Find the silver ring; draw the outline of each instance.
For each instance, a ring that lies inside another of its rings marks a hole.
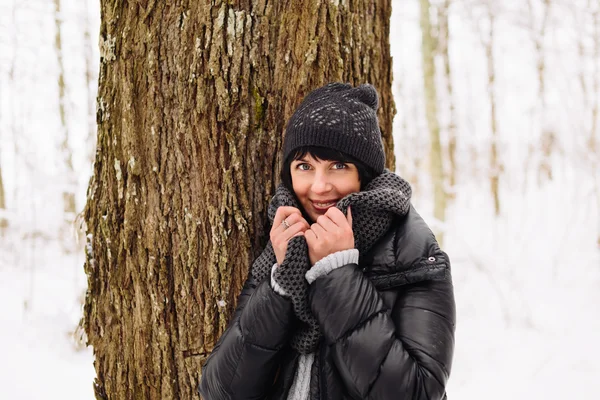
[[[282,224],[285,228],[283,229],[288,229],[290,226],[286,220],[284,219],[282,222]]]

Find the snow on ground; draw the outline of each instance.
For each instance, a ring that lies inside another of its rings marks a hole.
[[[91,348],[76,350],[72,334],[81,316],[81,299],[86,287],[85,276],[83,272],[83,253],[71,256],[63,256],[59,247],[54,243],[44,243],[39,239],[35,240],[35,247],[13,243],[14,247],[8,249],[10,238],[3,238],[0,247],[0,302],[3,306],[0,315],[0,386],[2,390],[1,398],[14,400],[23,399],[93,399],[92,383],[94,378],[93,358]]]
[[[600,249],[595,246],[597,211],[587,186],[568,186],[552,183],[539,190],[507,192],[501,199],[506,211],[499,219],[492,218],[491,201],[484,193],[484,187],[465,188],[459,192],[459,198],[448,223],[447,250],[452,259],[458,317],[454,366],[448,390],[450,399],[595,399],[600,391],[600,343],[597,338],[600,332]]]

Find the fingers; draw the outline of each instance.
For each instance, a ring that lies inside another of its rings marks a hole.
[[[309,249],[314,247],[317,242],[317,237],[315,233],[315,232],[310,229],[306,231],[305,230],[304,235],[308,245]]]
[[[270,239],[277,257],[278,263],[280,263],[284,257],[288,241],[293,237],[303,235],[303,232],[309,229],[309,224],[302,216],[299,210],[293,207],[282,207],[278,208],[270,234]],[[285,219],[287,226],[282,224]],[[275,224],[276,220],[280,222],[276,226]]]
[[[294,207],[286,206],[282,206],[277,209],[276,214],[273,221],[273,227],[277,227],[282,224],[283,220],[294,214],[298,214],[301,218],[301,213],[299,209]]]
[[[288,210],[278,210],[275,217],[281,222],[285,219],[281,217],[286,217],[285,220],[288,226],[284,225],[280,222],[277,225],[273,225],[271,230],[270,237],[278,265],[283,262],[287,248],[288,242],[293,236],[301,236],[309,227],[309,225],[298,210],[292,207],[286,207]],[[292,214],[286,214],[290,212]]]
[[[339,227],[343,229],[351,228],[349,229],[352,230],[352,215],[351,208],[352,207],[348,206],[347,211],[347,215],[344,215],[342,211],[336,208],[332,208],[328,209],[325,215],[334,223]]]
[[[310,226],[310,230],[308,231],[312,231],[315,234],[317,239],[321,237],[324,237],[326,233],[326,231],[319,223],[315,223]]]
[[[298,234],[304,234],[304,233],[308,228],[308,224],[304,221],[298,221],[297,223],[291,224],[289,228],[285,229],[285,231],[280,235],[282,235],[281,239],[285,241],[289,241],[292,237],[297,236],[301,236]]]
[[[348,206],[347,211],[347,221],[351,228],[352,228],[352,224],[353,220],[352,219],[351,206]]]
[[[309,229],[303,233],[307,243],[311,265],[313,265],[324,257],[339,251],[354,248],[355,244],[354,239],[354,234],[352,228],[352,213],[350,207],[348,207],[347,216],[342,213],[339,209],[331,207],[325,214],[318,217],[316,223],[312,224]]]
[[[316,223],[326,231],[329,232],[338,232],[340,231],[340,227],[330,219],[330,217],[326,215],[322,215],[317,218],[317,219]]]
[[[281,235],[293,225],[298,222],[302,222],[304,227],[302,230],[305,230],[309,228],[309,225],[303,217],[301,213],[297,208],[291,207],[280,207],[277,211],[271,230],[271,240],[275,236]],[[284,220],[287,224],[282,224]]]
[[[293,226],[297,224],[300,224],[303,228],[303,230],[309,229],[309,225],[307,221],[303,218],[301,214],[295,213],[293,213],[285,219],[286,222],[289,227],[289,228],[285,225],[283,223],[276,227],[282,231],[283,231],[287,232]]]
[[[326,216],[336,225],[341,228],[345,228],[348,224],[346,216],[337,208],[333,207],[329,209],[328,209],[324,216]]]

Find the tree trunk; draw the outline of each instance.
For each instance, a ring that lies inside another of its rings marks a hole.
[[[66,216],[66,221],[72,221],[75,215],[76,209],[74,188],[76,183],[74,170],[72,160],[72,152],[69,145],[69,130],[66,118],[66,105],[67,101],[65,83],[65,71],[63,59],[63,54],[61,32],[62,19],[61,12],[61,0],[54,0],[55,9],[54,13],[55,21],[55,48],[59,70],[58,86],[59,90],[59,113],[61,121],[61,126],[63,134],[61,146],[61,152],[63,156],[66,170],[67,184],[63,191],[63,210]]]
[[[88,103],[87,106],[88,134],[86,140],[86,148],[90,165],[94,162],[96,129],[95,118],[95,110],[96,106],[95,102],[97,85],[97,70],[94,69],[96,64],[92,47],[96,43],[92,43],[92,36],[90,32],[91,24],[89,6],[89,0],[84,0],[84,5],[83,9],[84,15],[84,35],[85,69],[87,96]]]
[[[588,142],[592,160],[592,169],[595,180],[595,191],[598,210],[600,210],[600,129],[599,125],[600,113],[600,0],[596,0],[596,6],[594,9],[591,0],[588,0],[588,6],[595,11],[592,12],[593,24],[593,72],[594,70],[592,81],[593,97],[591,129]],[[600,250],[600,213],[597,217],[597,245]]]
[[[435,78],[436,74],[435,67],[436,42],[432,33],[432,27],[430,13],[430,4],[429,0],[420,0],[420,20],[422,32],[422,47],[423,69],[425,101],[426,118],[428,126],[430,139],[430,171],[432,178],[434,193],[434,217],[439,221],[445,221],[446,199],[446,193],[444,187],[443,156],[441,148],[440,131],[437,108],[437,98]],[[442,230],[436,229],[436,236],[439,242],[443,242]]]
[[[6,215],[6,202],[5,191],[2,172],[2,159],[0,154],[0,237],[4,236],[6,229],[8,226],[8,221]],[[1,124],[3,115],[2,114],[2,110],[0,110],[0,126]],[[0,96],[2,93],[2,88],[3,90],[2,82],[0,82]],[[0,142],[2,142],[2,137],[0,134]]]
[[[528,8],[530,16],[530,27],[536,53],[536,67],[538,79],[538,98],[541,103],[539,114],[537,116],[540,120],[541,132],[541,136],[539,141],[541,157],[538,167],[538,185],[552,178],[552,168],[551,157],[555,146],[556,140],[553,127],[547,125],[548,118],[547,111],[545,75],[546,68],[545,57],[545,38],[551,10],[551,4],[550,0],[542,0],[543,11],[541,24],[538,30],[536,23],[536,11],[532,3],[532,0],[528,0]]]
[[[89,279],[83,322],[90,344],[94,346],[96,372],[95,393],[98,399],[195,399],[201,365],[226,326],[252,260],[259,254],[268,237],[267,205],[273,193],[281,161],[279,155],[286,120],[308,91],[328,81],[372,82],[381,93],[380,115],[389,167],[393,168],[391,67],[389,48],[390,1],[230,1],[160,2],[153,0],[130,2],[101,0],[101,57],[97,115],[98,131],[97,152],[85,213],[88,235],[85,269]]]
[[[490,147],[490,184],[494,207],[494,212],[497,217],[500,213],[499,184],[500,173],[502,168],[498,158],[498,139],[497,116],[497,110],[495,94],[495,79],[494,52],[495,16],[489,3],[488,4],[488,10],[489,26],[488,37],[485,43],[485,49],[487,62],[488,80],[488,90],[490,105],[490,111],[491,131],[492,135]]]
[[[0,237],[4,235],[5,231],[8,226],[8,221],[5,215],[6,211],[6,207],[5,192],[2,173],[2,166],[0,162]]]
[[[600,140],[598,139],[600,112],[600,1],[597,0],[597,4],[595,8],[592,4],[591,0],[588,0],[588,7],[592,10],[593,28],[593,59],[592,94],[593,92],[591,119],[591,127],[588,141],[590,149],[593,153],[593,157],[596,162],[593,164],[596,166],[600,157]],[[595,169],[596,173],[599,169]]]
[[[452,0],[444,0],[444,4],[440,5],[438,16],[439,32],[439,50],[443,58],[444,74],[446,85],[446,90],[448,98],[448,109],[449,119],[447,128],[448,142],[447,154],[448,156],[448,183],[450,190],[447,197],[455,198],[456,172],[456,147],[457,143],[456,128],[456,111],[454,102],[454,98],[452,78],[452,72],[449,53],[449,11]]]

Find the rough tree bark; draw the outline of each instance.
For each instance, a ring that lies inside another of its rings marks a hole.
[[[430,11],[431,6],[429,0],[420,0],[420,21],[422,33],[422,52],[426,118],[429,131],[430,143],[430,170],[434,192],[434,217],[439,221],[444,221],[447,201],[447,197],[444,185],[444,180],[443,157],[440,138],[440,126],[438,118],[436,82],[435,83],[436,72],[435,67],[436,41],[432,31],[432,27]],[[443,238],[442,231],[434,228],[438,242],[443,243]]]
[[[328,81],[372,82],[381,93],[380,119],[388,156],[388,167],[393,167],[391,126],[394,109],[391,88],[391,60],[389,52],[389,20],[392,8],[389,0],[365,1],[181,1],[177,2],[101,0],[101,60],[97,106],[98,137],[94,173],[89,185],[85,216],[88,242],[85,269],[88,279],[83,325],[95,354],[95,396],[100,399],[195,399],[201,365],[226,326],[248,268],[267,240],[266,207],[274,189],[285,122],[306,92]]]

